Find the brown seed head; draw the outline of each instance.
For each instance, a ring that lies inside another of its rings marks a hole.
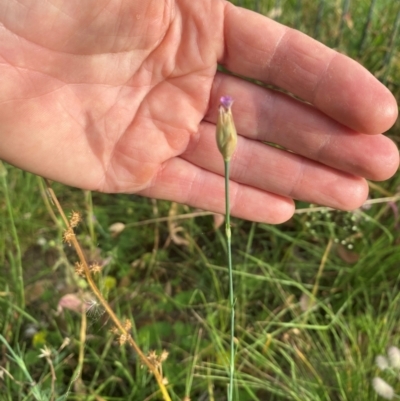
[[[94,263],[89,266],[89,269],[93,274],[100,273],[102,269],[100,265],[98,263]]]
[[[76,262],[75,265],[75,273],[79,275],[80,276],[85,277],[85,273],[84,266],[82,262]]]
[[[158,357],[155,350],[150,350],[147,356],[148,361],[153,365],[156,367],[158,367],[159,363],[158,361]]]
[[[82,218],[80,213],[78,212],[72,211],[70,219],[70,226],[72,227],[76,227],[80,222]]]
[[[160,358],[160,362],[164,362],[168,357],[169,356],[169,352],[165,350],[163,350],[161,354],[159,360]]]
[[[63,241],[69,245],[70,246],[71,246],[72,240],[75,235],[73,229],[70,227],[64,231],[63,236]]]
[[[132,327],[132,324],[130,320],[128,319],[126,319],[125,322],[124,326],[125,330],[129,331]]]
[[[118,334],[119,333],[119,329],[118,328],[114,326],[115,327],[113,327],[109,330],[114,334]]]
[[[121,334],[118,340],[118,341],[121,346],[123,345],[129,340],[130,336],[130,335]]]

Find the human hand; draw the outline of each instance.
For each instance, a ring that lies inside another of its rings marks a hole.
[[[232,215],[251,220],[278,223],[290,218],[294,209],[293,198],[343,209],[359,207],[367,197],[368,187],[365,179],[384,180],[394,174],[398,166],[398,152],[394,144],[381,134],[393,124],[397,116],[396,102],[390,92],[359,64],[300,33],[259,15],[220,0],[183,1],[87,0],[52,1],[4,0],[0,4],[0,158],[21,168],[72,186],[107,192],[126,192],[172,200],[212,211],[224,213],[224,196],[223,161],[215,143],[215,128],[219,98],[226,94],[234,97],[233,113],[239,137],[237,150],[231,161],[231,199]],[[258,86],[236,77],[216,72],[218,62],[235,73],[274,85],[292,93],[312,105],[301,102],[287,95]],[[292,152],[265,145],[263,141],[279,144]]]

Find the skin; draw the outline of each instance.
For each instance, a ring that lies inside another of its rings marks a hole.
[[[257,14],[234,6],[222,0],[150,0],[146,1],[124,0],[2,0],[0,6],[0,158],[23,169],[72,186],[98,191],[135,193],[145,196],[171,200],[220,213],[224,211],[223,161],[215,142],[215,128],[219,100],[222,95],[229,95],[236,99],[232,109],[238,133],[238,147],[231,161],[231,206],[233,215],[249,220],[278,223],[290,218],[294,210],[293,198],[347,210],[359,207],[367,197],[368,187],[365,179],[384,180],[396,173],[399,162],[397,147],[382,134],[395,123],[398,109],[393,95],[359,64],[304,35]],[[280,87],[306,102],[301,102],[283,93],[260,87],[234,76],[217,72],[217,62],[234,73]],[[265,145],[262,141],[273,142],[287,148],[290,152]]]

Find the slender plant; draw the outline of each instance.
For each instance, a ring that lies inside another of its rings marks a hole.
[[[232,262],[231,241],[230,214],[229,191],[229,171],[230,161],[237,145],[237,135],[231,110],[233,99],[229,96],[223,96],[220,100],[219,112],[216,132],[216,136],[218,148],[224,159],[225,187],[225,227],[227,243],[229,286],[230,322],[231,320],[230,331],[230,352],[229,375],[228,401],[233,401],[234,361],[235,355],[234,336],[235,318],[235,313]]]
[[[172,401],[165,384],[165,379],[162,375],[159,370],[162,361],[167,357],[163,352],[159,358],[153,353],[148,356],[144,354],[129,333],[132,324],[129,320],[122,322],[117,316],[111,308],[96,285],[94,280],[92,274],[100,271],[100,266],[96,265],[89,265],[85,257],[82,249],[75,235],[74,229],[80,221],[81,217],[79,213],[73,212],[70,219],[67,218],[49,181],[45,179],[47,190],[51,198],[64,222],[66,229],[63,236],[64,241],[69,244],[73,245],[80,260],[76,265],[75,269],[76,273],[86,278],[89,286],[97,298],[99,302],[104,308],[115,325],[113,332],[120,335],[118,341],[121,345],[128,343],[138,355],[141,361],[155,377],[164,401]]]

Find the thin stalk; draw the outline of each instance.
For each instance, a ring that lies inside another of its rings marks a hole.
[[[198,331],[197,336],[193,349],[193,354],[192,352],[193,357],[191,367],[188,373],[186,381],[185,398],[183,399],[190,399],[190,393],[192,388],[193,380],[195,373],[195,368],[198,360],[200,343],[202,335],[202,331],[201,327]]]
[[[364,25],[363,32],[360,42],[358,55],[360,58],[365,47],[368,35],[372,22],[373,17],[373,13],[376,2],[376,0],[371,0],[371,1],[368,14],[367,19]]]
[[[11,229],[11,234],[14,244],[16,252],[16,258],[15,265],[11,259],[10,263],[12,267],[13,276],[15,277],[15,284],[18,294],[18,299],[19,303],[18,306],[22,309],[24,309],[25,305],[24,282],[23,278],[22,259],[21,249],[18,234],[15,223],[13,210],[10,196],[8,188],[7,177],[7,171],[2,162],[0,160],[0,175],[2,183],[6,206],[9,218]]]
[[[312,290],[311,295],[312,295],[309,300],[306,313],[304,314],[304,318],[302,322],[303,324],[307,322],[309,314],[312,310],[316,302],[316,298],[319,287],[321,277],[330,253],[333,242],[333,240],[331,236],[327,245],[321,260],[317,274],[315,280]]]
[[[358,209],[356,210],[362,209],[362,207],[368,205],[385,203],[392,202],[396,202],[400,200],[400,195],[394,195],[394,196],[379,198],[373,199],[369,199]],[[312,207],[297,209],[294,214],[302,214],[312,212],[310,213],[316,212],[334,210],[338,210],[333,208],[323,206],[320,206],[316,207]]]
[[[385,72],[383,77],[382,82],[386,85],[389,72],[393,54],[396,47],[396,39],[400,25],[400,9],[399,9],[394,23],[394,27],[393,28],[391,37],[390,37],[388,50],[385,56],[384,61]]]
[[[324,1],[326,0],[320,0],[320,2],[318,6],[317,16],[315,26],[314,33],[314,37],[315,39],[319,39],[320,33],[320,29],[322,21],[324,10]]]
[[[346,22],[346,18],[347,18],[349,12],[350,0],[343,0],[342,9],[342,13],[340,22],[339,31],[337,38],[335,47],[339,47],[341,43]]]
[[[86,209],[87,209],[87,223],[90,235],[91,242],[90,245],[92,253],[95,250],[97,242],[96,233],[94,227],[94,216],[93,207],[92,192],[85,189],[84,193]]]
[[[229,378],[228,397],[228,401],[233,401],[233,391],[234,369],[234,361],[235,355],[234,340],[235,318],[234,293],[233,282],[232,256],[231,247],[231,239],[230,216],[229,189],[229,167],[230,163],[229,160],[224,160],[225,172],[225,205],[226,223],[225,230],[226,228],[227,246],[228,264],[229,286],[229,298],[231,323],[230,328],[230,355]]]
[[[302,12],[302,0],[297,0],[296,8],[295,23],[295,28],[299,30],[300,28]]]
[[[237,301],[239,298],[240,308],[239,315],[237,319],[238,325],[244,327],[246,324],[246,305],[248,305],[247,298],[247,293],[248,295],[246,280],[239,280],[238,285],[240,287],[239,291],[235,291],[240,294],[240,298],[237,297]],[[255,233],[256,223],[253,222],[249,231],[247,243],[245,252],[244,257],[242,270],[246,272],[248,267],[249,256],[251,252],[251,249],[253,245],[254,235]]]
[[[231,321],[230,334],[230,353],[229,376],[228,401],[233,401],[234,359],[235,355],[234,342],[234,331],[235,315],[234,304],[233,281],[232,261],[231,242],[230,216],[229,193],[229,162],[237,146],[237,134],[233,119],[231,108],[234,100],[229,96],[223,96],[220,98],[219,115],[216,128],[216,138],[218,148],[224,160],[225,180],[225,223],[227,242],[228,265],[229,283],[229,297]]]

